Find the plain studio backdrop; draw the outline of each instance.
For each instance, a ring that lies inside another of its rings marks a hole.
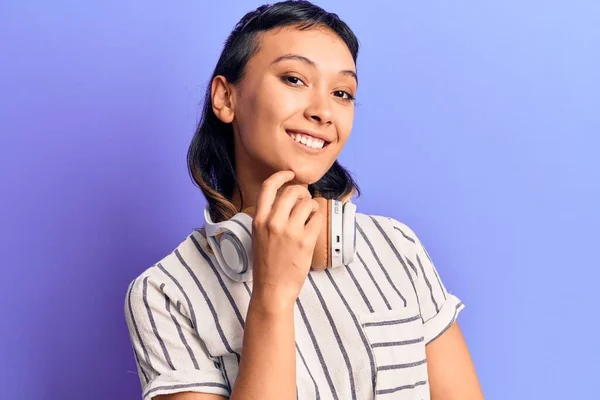
[[[459,319],[469,344],[487,399],[598,399],[598,307],[600,203],[600,2],[592,1],[413,2],[324,0],[316,2],[346,20],[360,38],[358,105],[353,133],[340,159],[357,178],[364,195],[356,201],[361,212],[391,216],[409,224],[423,240],[448,288],[467,304]],[[201,226],[204,199],[188,177],[184,155],[199,117],[202,96],[225,38],[241,15],[259,5],[260,1],[181,1],[117,0],[96,2],[3,0],[0,7],[0,241],[2,281],[0,323],[0,397],[10,400],[140,399],[140,388],[124,319],[124,298],[128,282],[177,246],[193,228]]]

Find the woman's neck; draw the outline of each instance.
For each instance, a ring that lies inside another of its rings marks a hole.
[[[241,198],[238,190],[234,190],[232,197],[232,201],[236,208],[236,209],[240,210],[252,207],[256,207],[264,180],[257,179],[255,180],[245,180],[239,179],[238,182],[242,194]],[[299,183],[292,181],[283,185],[278,191],[278,195],[288,186]],[[302,186],[308,187],[307,183]]]

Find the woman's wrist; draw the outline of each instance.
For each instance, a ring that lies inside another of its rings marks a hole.
[[[293,296],[289,296],[276,290],[266,289],[259,290],[254,290],[250,302],[248,311],[259,315],[263,317],[274,318],[284,317],[294,313],[295,300]]]

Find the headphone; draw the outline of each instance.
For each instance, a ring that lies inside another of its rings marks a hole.
[[[208,204],[204,210],[206,238],[223,272],[234,281],[243,282],[252,280],[252,217],[247,209],[237,213],[229,220],[217,223],[212,221]],[[340,267],[353,261],[356,247],[356,206],[349,201],[343,202],[337,200],[314,197],[321,209],[328,211],[324,214],[325,224],[316,243],[311,267],[315,270],[321,270]]]

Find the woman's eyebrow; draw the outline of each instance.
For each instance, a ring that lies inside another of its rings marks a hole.
[[[276,59],[271,62],[271,65],[273,65],[286,60],[292,60],[299,61],[313,68],[317,68],[317,64],[312,60],[304,56],[296,54],[286,54],[276,58]],[[342,70],[337,74],[345,76],[349,76],[355,79],[358,84],[358,78],[356,72],[352,70]]]

